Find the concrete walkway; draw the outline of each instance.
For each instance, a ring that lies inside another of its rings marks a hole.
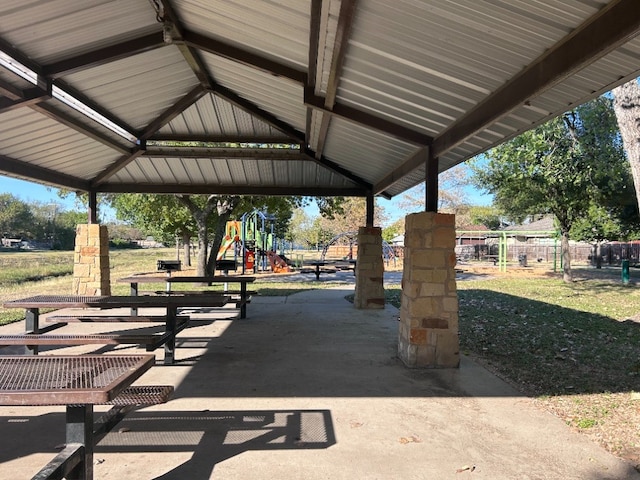
[[[368,311],[357,310],[343,298],[354,290],[351,284],[332,289],[308,291],[287,297],[257,297],[249,307],[247,320],[238,320],[234,308],[220,313],[190,311],[193,325],[180,334],[176,366],[161,365],[162,351],[157,350],[158,364],[142,377],[138,384],[174,384],[175,396],[169,403],[133,412],[95,448],[95,479],[331,479],[490,479],[494,480],[557,479],[603,480],[608,479],[640,479],[640,475],[630,465],[614,457],[584,437],[570,430],[561,420],[541,410],[502,381],[465,357],[459,370],[407,370],[396,357],[398,311],[394,307]],[[28,479],[53,457],[64,440],[64,408],[53,407],[0,407],[0,479]],[[107,324],[64,326],[64,333],[115,328]],[[44,353],[78,353],[96,350],[92,346],[52,349]],[[2,327],[4,333],[19,332],[24,325],[14,324]],[[118,348],[120,353],[137,352],[137,348]]]

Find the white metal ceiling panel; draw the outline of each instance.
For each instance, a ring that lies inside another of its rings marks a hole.
[[[136,129],[143,129],[154,119],[178,101],[198,84],[197,79],[176,46],[167,46],[63,77],[68,84],[81,91],[89,98]]]
[[[42,65],[141,36],[161,29],[155,18],[155,12],[150,6],[148,1],[130,0],[51,0],[47,1],[3,0],[0,6],[0,36],[35,61]]]
[[[203,57],[214,79],[224,86],[232,89],[243,98],[250,101],[264,110],[274,113],[277,118],[286,122],[303,132],[306,124],[306,109],[303,104],[303,86],[293,81],[275,76],[211,54],[204,54]]]
[[[339,118],[332,118],[329,130],[329,135],[324,151],[325,156],[331,160],[340,158],[340,165],[369,182],[373,184],[381,180],[389,170],[402,163],[410,153],[416,150],[416,146],[399,140],[383,133],[371,130]]]
[[[165,184],[203,185],[220,186],[279,186],[283,179],[287,179],[290,186],[297,187],[321,187],[336,186],[349,188],[353,187],[353,183],[338,176],[312,161],[290,160],[231,159],[138,157],[108,180],[109,184],[127,183],[164,185]]]
[[[272,138],[276,141],[283,139],[283,134],[273,128],[264,122],[214,94],[207,94],[160,130],[160,134],[208,135],[215,136],[228,136],[230,142],[235,137],[249,137]]]
[[[20,109],[0,114],[0,155],[19,160],[26,164],[41,167],[83,179],[89,180],[119,158],[119,154],[112,149],[92,140],[70,128],[29,109]]]
[[[309,39],[308,27],[310,18],[310,0],[271,1],[251,2],[235,0],[173,0],[173,4],[186,29],[229,43],[293,67],[306,68],[308,61]]]

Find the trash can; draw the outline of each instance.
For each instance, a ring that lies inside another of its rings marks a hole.
[[[522,254],[518,255],[518,261],[520,266],[523,267],[527,267],[527,255],[525,254]]]
[[[629,283],[629,260],[627,259],[623,259],[622,262],[622,283],[626,285],[627,284]]]

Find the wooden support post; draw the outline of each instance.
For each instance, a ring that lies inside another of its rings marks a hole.
[[[372,192],[369,192],[366,197],[366,227],[374,227],[374,197]]]
[[[98,213],[97,198],[97,192],[92,190],[89,194],[88,217],[88,224],[97,224]]]
[[[429,153],[426,164],[425,207],[425,211],[437,213],[438,209],[438,173],[439,165],[438,158],[433,156],[431,148],[429,149]]]

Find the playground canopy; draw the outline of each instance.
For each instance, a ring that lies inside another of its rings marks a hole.
[[[215,193],[278,195],[373,195],[394,196],[441,172],[616,86],[640,74],[640,11],[636,0],[490,1],[463,0],[455,1],[428,0],[421,2],[377,0],[238,2],[226,0],[58,0],[54,2],[3,1],[0,5],[0,170],[2,174],[73,190],[92,192]]]

